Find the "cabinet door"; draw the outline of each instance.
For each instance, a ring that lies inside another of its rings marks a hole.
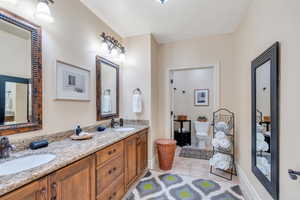
[[[148,166],[148,133],[146,132],[144,132],[141,137],[141,156],[142,154],[141,161],[141,167],[143,173],[144,171]]]
[[[127,189],[132,185],[137,178],[138,174],[137,159],[137,134],[125,139],[125,184]]]
[[[36,181],[17,190],[4,196],[5,197],[0,197],[0,200],[48,200],[47,180],[47,179],[48,178],[45,178],[38,181]]]
[[[49,177],[49,183],[51,200],[95,200],[95,157],[96,156],[92,155],[66,167],[56,172]]]
[[[148,135],[146,131],[140,134],[138,138],[138,146],[137,150],[138,158],[138,174],[141,175],[143,174],[148,165],[148,137],[147,139]]]

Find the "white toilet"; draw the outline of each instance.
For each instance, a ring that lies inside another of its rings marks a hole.
[[[209,127],[210,123],[208,122],[202,122],[196,121],[194,122],[195,126],[196,134],[197,143],[197,147],[200,149],[205,149],[207,144],[209,140]]]

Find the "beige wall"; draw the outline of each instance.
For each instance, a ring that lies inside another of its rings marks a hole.
[[[78,0],[65,0],[61,1],[55,1],[55,5],[51,5],[51,9],[55,22],[51,24],[41,23],[43,30],[43,102],[43,129],[39,131],[11,136],[11,138],[16,139],[26,137],[30,137],[34,134],[49,134],[74,128],[76,124],[80,123],[83,126],[91,125],[96,123],[96,117],[95,66],[95,56],[100,54],[100,48],[101,42],[99,35],[103,32],[114,35],[117,39],[122,39],[116,34],[105,24],[89,10]],[[55,65],[57,59],[91,70],[91,93],[90,97],[91,101],[87,102],[65,101],[55,101]],[[29,0],[25,1],[18,1],[17,5],[12,7],[4,4],[0,4],[11,11],[28,19],[37,23],[33,16],[37,2],[36,0]]]
[[[251,171],[251,101],[251,82],[250,78],[251,66],[251,61],[275,42],[279,41],[281,45],[280,78],[280,199],[285,200],[300,200],[299,181],[292,181],[288,176],[288,169],[300,170],[300,158],[297,154],[300,150],[299,146],[300,134],[298,133],[299,109],[300,96],[298,86],[300,72],[299,63],[300,41],[299,37],[300,33],[300,11],[300,0],[254,0],[245,19],[234,36],[234,53],[235,67],[233,71],[235,72],[235,95],[232,101],[234,101],[236,106],[237,120],[238,150],[239,154],[238,159],[238,163],[247,176],[250,182],[258,193],[262,200],[271,200],[270,196],[256,178]],[[251,193],[252,197],[256,195]]]
[[[12,27],[6,24],[0,22],[0,52],[1,67],[0,68],[0,75],[5,75],[24,78],[31,78],[31,40],[27,31],[18,31],[18,28]],[[7,32],[6,29],[10,29]]]
[[[159,74],[158,72],[160,86],[159,89],[159,119],[160,123],[159,126],[160,134],[169,137],[170,133],[170,112],[169,77],[169,69],[173,68],[194,67],[201,67],[206,66],[219,65],[220,71],[220,82],[219,86],[220,90],[220,106],[224,106],[230,109],[232,108],[233,84],[233,38],[231,34],[227,34],[225,35],[215,36],[198,38],[191,40],[182,41],[173,43],[160,45],[159,54]]]
[[[121,87],[121,96],[123,97],[121,100],[121,109],[122,117],[127,119],[142,120],[150,120],[151,110],[151,73],[151,35],[143,35],[139,36],[126,38],[123,40],[127,50],[126,56],[127,58],[123,68],[121,70],[122,74]],[[143,112],[139,114],[132,113],[132,98],[133,92],[135,88],[140,88],[142,92],[143,106]]]
[[[161,138],[158,125],[159,125],[159,118],[158,114],[159,104],[159,81],[158,74],[159,72],[158,55],[159,46],[155,39],[151,36],[151,118],[150,123],[151,131],[151,135],[150,142],[151,140],[149,152],[152,156],[151,161],[154,161],[155,149],[154,143],[156,139]],[[150,163],[153,164],[153,163],[154,162]]]

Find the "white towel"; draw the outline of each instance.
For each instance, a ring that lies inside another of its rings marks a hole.
[[[271,168],[270,164],[269,164],[267,159],[264,157],[257,157],[257,166],[261,171],[262,173],[268,177],[270,177],[271,172]]]
[[[217,123],[216,123],[215,127],[217,131],[228,132],[229,127],[227,123],[222,121],[221,121]]]
[[[111,113],[112,111],[112,100],[110,95],[105,95],[103,96],[102,111],[104,113]]]
[[[132,102],[133,100],[132,105],[133,113],[142,113],[142,98],[140,94],[134,94],[133,97]]]
[[[231,165],[232,159],[229,155],[218,153],[214,155],[209,161],[210,165],[215,167],[216,168],[225,170],[229,169]]]
[[[226,135],[225,134],[223,131],[218,131],[217,133],[216,131],[215,138],[220,139],[224,139]]]
[[[218,138],[214,138],[212,141],[212,145],[216,148],[220,148],[220,147],[224,149],[228,149],[230,148],[232,144],[228,138],[224,138],[220,139]]]

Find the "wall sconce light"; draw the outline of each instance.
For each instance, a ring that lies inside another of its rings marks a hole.
[[[7,4],[15,5],[17,2],[17,0],[0,0],[0,2],[9,3]]]
[[[49,7],[49,3],[53,4],[55,2],[52,0],[38,0],[38,3],[36,8],[35,17],[43,21],[49,22],[50,23],[54,22],[54,18],[52,17],[51,12]]]
[[[114,37],[107,35],[103,32],[101,35],[102,40],[103,38],[101,49],[104,51],[108,51],[111,55],[111,56],[115,57],[119,55],[119,59],[123,62],[124,62],[126,58],[125,53],[125,47],[117,40]]]

